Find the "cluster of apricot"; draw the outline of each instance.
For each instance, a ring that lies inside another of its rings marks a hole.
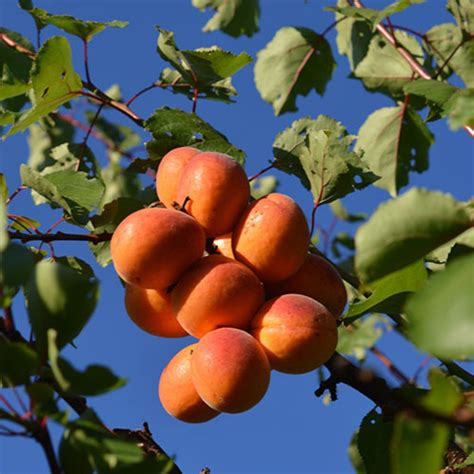
[[[155,207],[139,210],[123,220],[114,233],[111,243],[112,258],[116,271],[125,282],[125,303],[128,314],[137,325],[151,334],[166,337],[193,336],[200,340],[177,353],[163,370],[159,384],[159,398],[166,411],[180,420],[191,422],[203,422],[215,417],[221,412],[236,413],[248,410],[261,400],[268,388],[271,369],[287,373],[298,374],[314,370],[328,360],[336,348],[337,338],[336,318],[341,314],[346,302],[345,287],[337,272],[325,259],[308,253],[310,236],[305,218],[299,206],[287,195],[273,193],[251,202],[249,183],[243,168],[230,157],[221,153],[200,151],[191,147],[181,147],[171,151],[161,159],[156,178],[157,194],[164,208]]]

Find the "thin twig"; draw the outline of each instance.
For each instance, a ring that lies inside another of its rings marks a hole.
[[[26,189],[27,189],[27,186],[21,185],[9,196],[5,203],[5,205],[7,205],[8,206],[15,197],[21,192]]]
[[[60,232],[49,234],[44,234],[40,233],[36,234],[25,234],[17,231],[15,232],[9,232],[9,238],[13,240],[19,240],[24,243],[32,241],[42,241],[46,243],[54,241],[86,241],[94,243],[98,243],[111,240],[112,236],[112,233],[90,234],[71,234]]]
[[[46,423],[42,423],[40,427],[33,435],[34,439],[40,444],[44,452],[47,459],[51,474],[61,474],[62,471],[59,465],[48,428]]]
[[[392,360],[388,357],[379,349],[375,345],[369,349],[379,361],[403,384],[411,384],[410,379],[394,364]]]
[[[251,182],[259,177],[263,174],[271,169],[273,169],[275,165],[275,162],[272,162],[271,164],[260,171],[248,179],[249,182]]]
[[[89,69],[88,54],[88,41],[84,40],[83,41],[83,56],[84,66],[86,77],[88,83],[92,84],[92,82]]]

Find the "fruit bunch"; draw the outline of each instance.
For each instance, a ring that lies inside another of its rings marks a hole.
[[[271,369],[292,374],[312,371],[327,361],[337,347],[337,321],[346,303],[346,289],[336,270],[324,258],[308,253],[310,237],[306,220],[299,206],[287,195],[273,193],[251,202],[249,183],[243,168],[230,157],[221,153],[200,151],[191,147],[181,147],[171,151],[161,159],[156,178],[157,196],[165,207],[146,208],[133,213],[123,220],[112,235],[111,252],[116,271],[125,282],[125,303],[128,314],[139,327],[154,335],[165,337],[193,336],[199,340],[177,353],[163,370],[159,384],[159,398],[166,411],[180,420],[191,422],[207,421],[221,413],[238,413],[249,409],[258,403],[267,391]]]

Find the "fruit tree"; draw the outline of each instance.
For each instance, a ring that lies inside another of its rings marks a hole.
[[[0,188],[0,472],[107,473],[343,472],[405,474],[468,473],[474,470],[474,216],[472,151],[474,135],[474,5],[472,0],[191,0],[144,2],[49,2],[41,0],[3,0],[0,9],[0,134],[2,138]]]

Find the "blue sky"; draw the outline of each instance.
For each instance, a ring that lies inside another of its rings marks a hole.
[[[101,299],[93,318],[76,342],[77,349],[67,348],[64,353],[78,368],[94,362],[109,365],[118,374],[128,379],[128,386],[111,394],[88,400],[110,427],[138,428],[147,420],[156,439],[168,453],[176,455],[178,464],[185,473],[197,473],[203,466],[209,466],[213,473],[352,473],[346,447],[362,418],[373,405],[361,395],[344,386],[339,387],[339,400],[327,407],[312,394],[318,385],[316,373],[295,376],[273,373],[270,388],[264,400],[251,411],[237,415],[222,415],[203,425],[189,425],[170,418],[160,406],[157,395],[157,384],[162,368],[179,349],[192,342],[191,338],[171,340],[155,338],[140,331],[127,318],[123,303],[123,290],[112,268],[94,267],[101,282]],[[326,0],[262,0],[261,31],[252,38],[234,39],[220,33],[201,33],[208,16],[191,7],[191,0],[91,0],[38,1],[36,5],[55,13],[66,13],[85,19],[105,20],[120,19],[131,21],[128,28],[107,30],[91,42],[90,66],[93,79],[103,90],[119,82],[125,99],[157,78],[165,65],[156,53],[156,25],[174,31],[179,48],[189,49],[216,44],[233,52],[247,51],[252,57],[269,42],[279,28],[285,26],[305,26],[321,32],[334,18],[320,7],[333,4]],[[337,56],[334,31],[328,35],[338,66],[323,98],[314,93],[296,100],[300,111],[275,118],[271,106],[262,101],[254,86],[252,64],[237,74],[233,82],[239,93],[236,105],[200,101],[197,113],[226,135],[230,141],[247,152],[247,173],[251,175],[263,168],[271,157],[271,146],[276,134],[300,117],[326,114],[342,122],[354,134],[370,113],[392,103],[386,96],[366,92],[358,81],[348,79],[347,59]],[[449,192],[459,199],[469,199],[473,190],[473,142],[463,130],[452,134],[444,120],[429,125],[437,139],[430,153],[430,170],[422,175],[411,175],[411,184]],[[5,473],[44,473],[47,469],[41,450],[32,440],[0,438],[0,472]],[[396,22],[423,32],[435,24],[452,20],[441,0],[430,0],[397,16]],[[29,158],[25,134],[19,134],[2,143],[0,149],[1,166],[11,191],[19,185],[18,167]],[[413,374],[424,356],[392,331],[384,336],[379,345],[409,376]],[[154,90],[136,100],[133,108],[144,118],[163,105],[191,110],[191,102],[165,91]],[[0,24],[34,39],[34,26],[29,16],[17,8],[15,0],[2,0],[0,7]],[[350,211],[371,213],[380,202],[389,199],[387,192],[374,188],[353,194],[343,201]],[[22,193],[11,206],[11,212],[37,217],[46,230],[61,215],[45,206],[34,208],[27,193]],[[295,179],[278,174],[281,184],[279,189],[295,198],[309,217],[312,197]],[[85,244],[76,242],[75,247],[58,243],[55,247],[57,255],[76,254],[94,265],[93,259]],[[18,299],[13,306],[18,326],[26,332],[26,315],[22,301]],[[80,43],[70,37],[77,71],[83,74]],[[332,214],[323,206],[317,213],[317,224],[327,228]],[[391,383],[395,382],[379,363],[369,357],[367,364],[386,376]],[[103,163],[104,148],[91,138],[90,144]],[[106,113],[109,118],[131,125],[114,111]],[[367,0],[367,6],[382,7],[390,2]],[[42,38],[59,33],[50,26]],[[338,223],[336,232],[354,228]],[[60,430],[53,428],[56,438]]]

